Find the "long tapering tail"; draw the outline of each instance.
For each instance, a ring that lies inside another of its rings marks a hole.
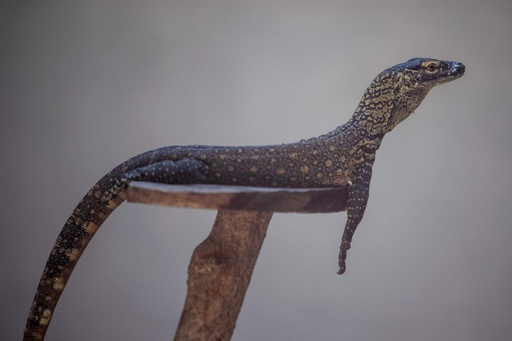
[[[126,198],[126,183],[123,183],[123,174],[131,170],[151,164],[158,157],[165,157],[164,148],[141,154],[119,165],[107,174],[90,189],[76,207],[66,222],[53,247],[44,269],[28,316],[24,333],[24,340],[43,340],[49,325],[57,303],[75,266],[90,240],[106,219]]]
[[[75,266],[90,240],[111,212],[126,199],[126,189],[120,190],[115,197],[107,201],[102,200],[101,180],[87,193],[77,206],[65,224],[57,239],[45,266],[28,316],[24,334],[24,340],[43,340],[58,301]]]

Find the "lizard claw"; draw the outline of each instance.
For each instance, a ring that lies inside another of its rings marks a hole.
[[[343,263],[344,264],[340,264],[340,268],[338,272],[337,273],[338,275],[342,275],[345,272],[346,268],[345,264]]]

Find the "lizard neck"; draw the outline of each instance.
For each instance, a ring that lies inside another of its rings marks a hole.
[[[382,73],[376,77],[366,90],[353,115],[346,125],[353,127],[361,134],[368,137],[377,136],[382,137],[413,113],[429,92],[431,88],[421,88],[412,90],[408,87],[404,86],[404,77],[399,73]]]

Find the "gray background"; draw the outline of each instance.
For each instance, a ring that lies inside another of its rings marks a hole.
[[[1,279],[1,340],[19,339],[39,277],[53,242],[72,209],[90,186],[112,167],[135,154],[164,145],[183,144],[251,145],[290,142],[324,133],[348,120],[368,83],[383,69],[418,55],[463,61],[468,68],[464,78],[433,90],[416,113],[385,138],[376,161],[368,211],[355,236],[345,276],[335,276],[337,255],[345,214],[314,215],[276,214],[272,221],[233,338],[239,340],[506,340],[512,333],[512,64],[512,1],[434,1],[257,1],[18,1],[0,6],[0,136],[2,233],[0,239]],[[47,340],[167,340],[173,337],[184,300],[187,264],[194,247],[206,237],[216,212],[124,204],[111,216],[93,240],[76,269],[56,311]]]

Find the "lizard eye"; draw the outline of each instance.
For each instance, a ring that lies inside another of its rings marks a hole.
[[[438,65],[436,63],[432,62],[430,63],[428,63],[425,67],[426,72],[431,75],[434,74],[438,72]]]

